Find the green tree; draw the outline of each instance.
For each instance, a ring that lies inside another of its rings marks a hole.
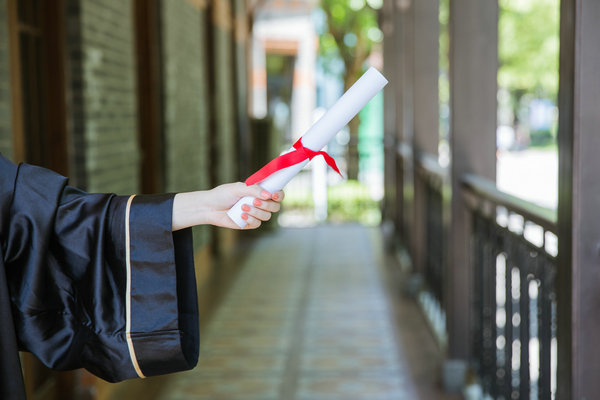
[[[500,64],[498,74],[498,86],[506,90],[510,93],[514,116],[518,118],[522,97],[528,94],[538,98],[546,98],[555,102],[558,88],[559,19],[559,0],[500,0],[499,37],[499,54]]]
[[[321,6],[327,17],[327,31],[320,36],[320,55],[326,59],[330,60],[338,58],[342,60],[345,68],[343,73],[344,91],[348,89],[360,76],[363,72],[365,62],[371,53],[375,43],[381,42],[383,35],[378,26],[377,10],[381,8],[383,0],[321,0]],[[358,128],[360,124],[358,115],[349,123],[350,139],[348,146],[348,179],[357,179],[358,173]]]
[[[448,141],[449,135],[450,86],[449,77],[449,22],[450,0],[440,0],[439,5],[439,24],[440,28],[439,39],[439,66],[438,89],[439,113],[439,138],[443,141]]]

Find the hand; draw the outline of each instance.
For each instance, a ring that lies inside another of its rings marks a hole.
[[[242,217],[248,221],[245,229],[254,229],[260,226],[261,222],[269,220],[272,213],[280,211],[280,203],[284,197],[284,193],[280,191],[272,194],[264,190],[257,185],[247,186],[242,182],[220,185],[212,190],[183,193],[179,193],[175,196],[173,208],[173,231],[192,226],[206,224],[235,229],[241,229],[225,214],[241,197],[250,196],[255,198],[253,204],[247,204],[243,206],[244,213]]]

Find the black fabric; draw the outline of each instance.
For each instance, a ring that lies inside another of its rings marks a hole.
[[[21,371],[21,367],[17,347],[17,343],[12,316],[10,298],[6,279],[3,252],[4,254],[6,232],[8,224],[8,217],[17,170],[16,166],[0,156],[0,236],[1,240],[0,253],[0,364],[0,399],[10,399],[21,400],[26,398]]]
[[[190,369],[196,364],[198,355],[198,317],[190,229],[171,233],[172,203],[173,195],[151,196],[136,196],[131,203],[129,219],[130,245],[130,281],[127,275],[126,218],[128,197],[109,194],[89,194],[68,186],[66,178],[44,169],[23,164],[17,167],[0,156],[0,173],[2,177],[0,192],[0,233],[2,256],[0,263],[0,344],[3,355],[0,359],[0,398],[24,398],[17,350],[31,351],[48,367],[63,370],[83,367],[102,378],[112,382],[139,376],[131,359],[136,359],[143,375],[148,376]],[[130,326],[132,345],[130,352],[126,335],[128,281],[130,286],[131,310]]]
[[[131,225],[131,242],[136,244],[131,246],[132,288],[131,304],[132,326],[132,338],[140,367],[145,374],[155,375],[166,369],[178,369],[178,365],[197,364],[198,342],[192,333],[198,325],[198,313],[194,270],[189,268],[176,268],[176,265],[187,265],[192,263],[193,245],[191,236],[185,230],[172,233],[171,229],[172,223],[171,212],[156,212],[160,204],[167,210],[172,210],[172,195],[157,195],[153,196],[134,197],[131,210],[131,220],[137,222]],[[178,353],[179,357],[168,356]]]

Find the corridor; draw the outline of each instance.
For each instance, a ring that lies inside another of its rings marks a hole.
[[[359,225],[341,225],[301,229],[280,229],[257,240],[236,279],[203,330],[200,359],[197,368],[189,372],[173,375],[160,387],[156,397],[162,400],[217,399],[347,400],[445,399],[438,389],[440,354],[415,303],[402,297],[400,291],[401,279],[398,265],[383,253],[381,235],[378,228],[366,228]]]

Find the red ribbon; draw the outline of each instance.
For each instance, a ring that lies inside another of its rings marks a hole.
[[[300,138],[293,146],[295,150],[284,154],[274,159],[252,175],[245,181],[246,185],[249,186],[261,182],[273,173],[301,162],[307,159],[311,160],[318,155],[322,155],[329,166],[342,176],[338,168],[334,159],[330,155],[323,151],[314,151],[303,146]]]

